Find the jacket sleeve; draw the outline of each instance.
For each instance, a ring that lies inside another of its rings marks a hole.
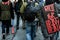
[[[14,19],[14,12],[12,3],[11,2],[10,6],[11,18]]]

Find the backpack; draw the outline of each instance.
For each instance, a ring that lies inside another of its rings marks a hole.
[[[11,19],[10,8],[10,4],[8,5],[1,4],[3,3],[1,1],[0,5],[1,9],[1,20],[10,20]]]
[[[23,2],[23,3],[20,8],[20,13],[24,13],[24,11],[27,5],[27,2]]]
[[[36,7],[34,2],[31,3],[27,3],[29,4],[27,5],[25,10],[24,11],[24,18],[29,21],[34,21],[36,15],[39,9],[37,6]]]

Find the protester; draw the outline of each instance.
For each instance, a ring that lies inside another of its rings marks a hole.
[[[9,34],[9,28],[11,25],[11,18],[14,19],[14,16],[12,4],[9,0],[2,0],[2,2],[0,4],[0,12],[1,14],[0,15],[2,23],[2,39],[5,39],[5,36]],[[5,27],[6,29],[6,35],[5,32]]]
[[[19,1],[15,2],[15,9],[14,7],[15,11],[15,12],[17,16],[17,23],[16,28],[18,31],[19,27],[19,19],[21,15],[20,10],[20,8],[22,4],[22,0],[17,0]]]

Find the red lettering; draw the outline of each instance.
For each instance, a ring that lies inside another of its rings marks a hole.
[[[49,5],[49,11],[54,11],[54,4],[50,4],[52,5]]]
[[[46,12],[47,11],[49,10],[49,6],[45,6],[44,8]]]
[[[53,33],[50,20],[46,20],[46,26],[49,34],[52,33]]]
[[[45,11],[54,11],[54,4],[50,4],[52,5],[48,5],[44,7]]]

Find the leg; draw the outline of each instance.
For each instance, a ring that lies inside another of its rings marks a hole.
[[[9,34],[9,27],[10,26],[6,27],[6,34]]]
[[[23,19],[23,24],[22,28],[25,29],[26,29],[25,25],[25,21]]]
[[[46,26],[43,19],[41,17],[41,29],[44,39],[45,40],[49,40],[50,38],[46,28]]]
[[[19,26],[19,16],[17,14],[17,26]]]
[[[59,32],[54,33],[51,37],[50,40],[57,40],[58,38]]]
[[[31,27],[31,40],[34,40],[35,30],[34,31],[35,27],[33,24]]]
[[[11,20],[6,20],[9,22],[6,22],[6,34],[9,34],[9,28],[11,24]]]
[[[36,35],[36,34],[37,22],[32,22],[31,27],[31,36],[32,40],[34,40],[34,38]]]
[[[4,24],[6,23],[2,22],[2,38],[5,39],[5,25]]]
[[[31,24],[27,22],[25,22],[26,30],[26,40],[31,40]]]
[[[19,28],[19,15],[17,15],[17,26],[16,27],[18,31]]]

